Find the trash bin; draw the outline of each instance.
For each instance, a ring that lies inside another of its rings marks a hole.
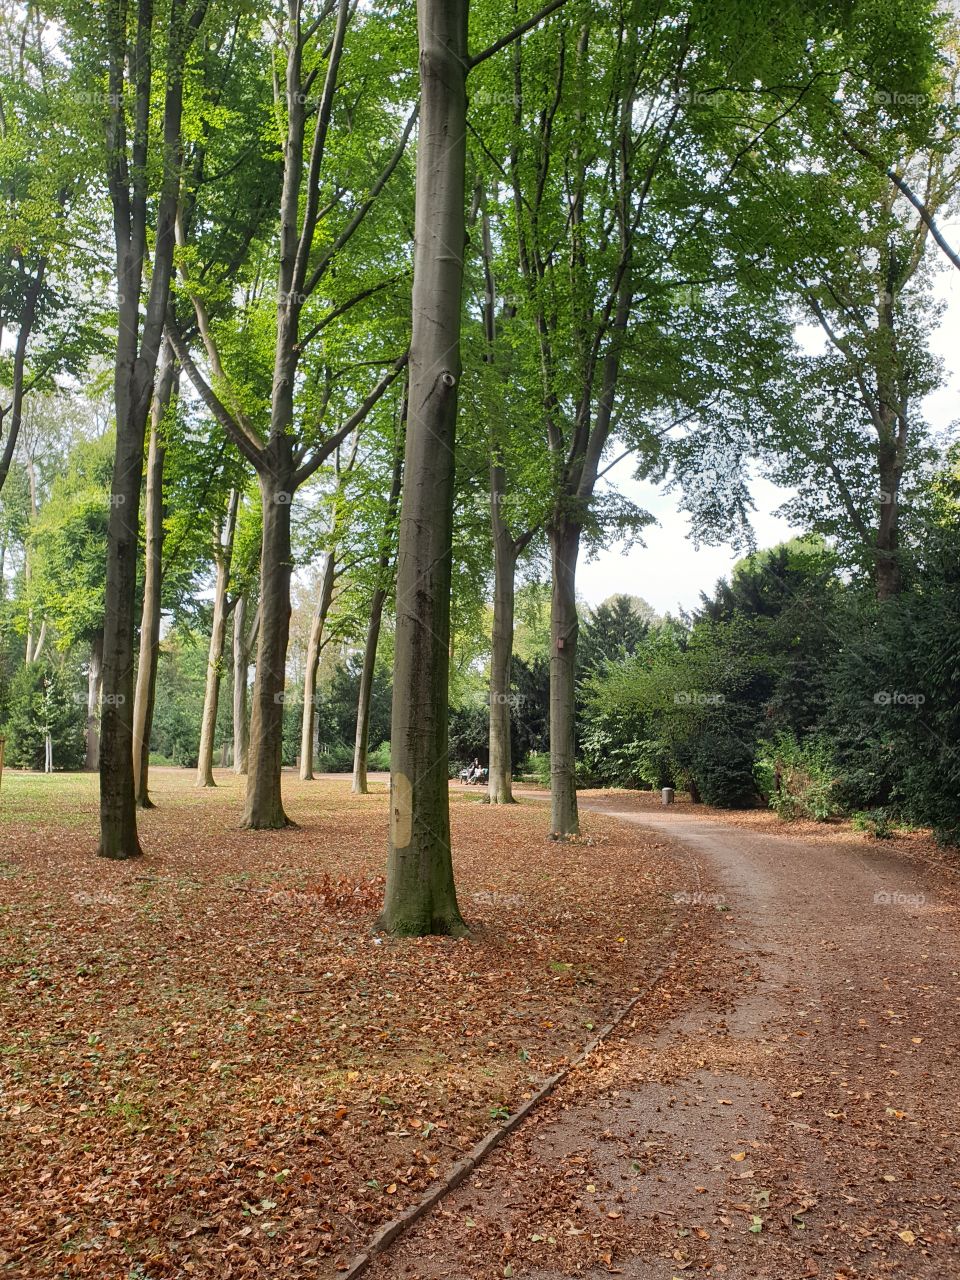
[[[661,793],[662,805],[667,806],[674,803],[675,791],[673,787],[663,787]]]

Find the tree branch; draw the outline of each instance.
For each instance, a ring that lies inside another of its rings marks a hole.
[[[537,14],[519,25],[512,31],[499,39],[483,51],[469,58],[467,64],[468,71],[472,69],[515,41],[538,25],[545,19],[563,6],[567,0],[550,0]]]
[[[265,462],[262,442],[253,434],[252,429],[244,427],[226,407],[200,372],[177,325],[171,309],[168,313],[165,329],[166,336],[181,366],[203,402],[245,458],[258,472],[263,469]]]
[[[298,468],[294,475],[293,482],[294,488],[298,487],[311,476],[345,439],[364,421],[378,401],[406,366],[409,357],[406,351],[394,364],[368,395],[358,408],[336,432],[323,443],[315,454]]]

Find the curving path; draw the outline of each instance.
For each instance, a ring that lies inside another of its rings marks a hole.
[[[838,838],[806,839],[741,828],[706,810],[649,810],[621,797],[580,803],[655,830],[675,843],[689,874],[674,890],[680,926],[703,934],[701,962],[666,977],[652,1016],[638,1018],[591,1066],[566,1083],[536,1117],[503,1144],[476,1177],[409,1232],[368,1274],[377,1277],[465,1278],[619,1274],[646,1280],[708,1275],[733,1280],[960,1277],[960,918],[957,874],[891,852],[881,843]]]

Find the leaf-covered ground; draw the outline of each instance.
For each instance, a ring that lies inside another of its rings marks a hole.
[[[803,1280],[949,1280],[960,1275],[960,878],[955,860],[920,857],[911,837],[899,843],[826,832],[814,839],[795,824],[774,826],[761,815],[731,815],[698,807],[659,809],[643,796],[622,794],[582,801],[682,841],[694,892],[679,895],[703,945],[681,957],[617,1029],[474,1174],[374,1263],[367,1280],[555,1280],[616,1274],[631,1280]]]
[[[187,771],[155,771],[156,810],[141,817],[145,859],[117,864],[95,858],[95,779],[4,773],[0,799],[0,1184],[0,1275],[132,1280],[174,1277],[333,1276],[375,1229],[421,1195],[468,1147],[577,1051],[674,948],[694,947],[694,934],[672,896],[688,875],[669,842],[599,815],[587,815],[583,841],[565,845],[548,842],[543,808],[532,802],[502,811],[482,805],[476,792],[452,795],[456,868],[462,908],[474,931],[471,940],[390,941],[369,932],[382,894],[386,820],[386,792],[352,798],[348,781],[285,782],[286,805],[298,828],[273,834],[239,831],[240,780],[222,772],[216,791],[196,791]]]

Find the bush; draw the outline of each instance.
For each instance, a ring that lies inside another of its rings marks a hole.
[[[870,811],[853,813],[852,818],[852,824],[855,830],[866,832],[876,839],[890,839],[893,835],[893,829],[889,813],[882,809],[877,809]]]
[[[692,748],[691,756],[690,775],[701,801],[709,805],[722,808],[740,808],[754,806],[757,796],[752,745],[738,736],[727,732],[721,726],[716,729],[707,729]]]
[[[391,765],[391,745],[389,740],[381,743],[372,751],[368,752],[367,763],[368,771],[389,772]]]
[[[835,794],[835,780],[828,748],[824,741],[813,738],[801,744],[792,734],[781,734],[774,742],[763,744],[755,766],[755,777],[759,790],[780,818],[785,820],[806,819],[825,821],[839,812]]]
[[[14,767],[43,770],[45,766],[45,748],[47,733],[51,736],[54,770],[76,770],[83,766],[85,759],[85,732],[86,714],[85,699],[73,698],[66,688],[62,676],[56,668],[42,662],[23,667],[11,682],[5,735],[7,739],[5,751],[7,762]]]
[[[354,753],[353,748],[342,742],[336,742],[331,744],[325,744],[322,750],[316,753],[314,763],[314,771],[320,773],[352,773]]]

